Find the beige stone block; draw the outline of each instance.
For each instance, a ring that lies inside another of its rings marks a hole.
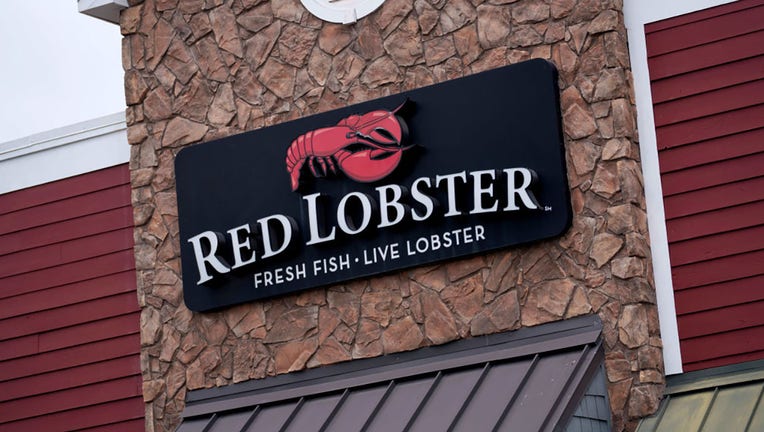
[[[474,22],[477,17],[477,13],[474,6],[466,0],[449,0],[442,8],[440,16],[440,25],[444,34],[450,33],[461,28],[470,23]]]
[[[247,30],[253,33],[257,33],[269,25],[273,22],[273,12],[271,6],[271,2],[265,2],[258,6],[245,11],[238,15],[236,19],[237,23]]]
[[[382,334],[382,342],[385,353],[392,353],[412,350],[417,348],[424,342],[424,337],[419,327],[411,317],[407,316],[402,319],[391,324]]]
[[[477,8],[477,33],[480,46],[487,50],[504,44],[511,30],[511,20],[510,9],[506,7],[483,4]]]
[[[524,1],[512,9],[512,16],[515,21],[519,23],[537,22],[545,20],[550,17],[550,6],[539,0],[533,1]]]
[[[424,316],[424,328],[426,337],[434,344],[441,344],[458,338],[458,331],[452,314],[444,302],[436,294],[431,291],[426,290],[421,293],[421,298],[422,312]]]
[[[648,341],[649,336],[647,318],[647,314],[644,306],[640,305],[625,305],[622,314],[618,321],[619,335],[620,341],[626,346],[630,348],[636,348],[646,344]]]

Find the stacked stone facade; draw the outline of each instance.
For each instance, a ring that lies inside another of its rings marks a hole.
[[[655,295],[652,276],[628,53],[620,0],[387,0],[379,10],[351,25],[328,24],[314,17],[296,0],[132,0],[121,18],[135,234],[135,248],[141,318],[141,360],[147,431],[172,431],[178,426],[187,391],[413,349],[479,335],[517,329],[586,314],[599,314],[604,324],[606,367],[615,431],[634,430],[637,419],[656,410],[664,380]],[[174,157],[182,147],[533,58],[546,58],[558,66],[570,190],[574,215],[572,228],[561,238],[475,257],[237,306],[213,313],[192,313],[183,305],[179,250],[178,222],[173,169]]]

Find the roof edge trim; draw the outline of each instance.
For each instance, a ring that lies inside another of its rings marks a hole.
[[[86,15],[108,22],[119,25],[120,13],[123,9],[127,8],[129,5],[127,0],[78,0],[78,11]]]
[[[124,112],[118,113],[32,135],[11,141],[0,143],[0,194],[11,192],[121,164],[129,162],[130,148],[127,138],[127,131]]]
[[[690,372],[675,376],[671,376],[667,378],[667,385],[665,394],[677,394],[701,390],[713,387],[718,387],[761,380],[764,380],[764,360],[757,360],[749,362],[713,368]]]
[[[301,394],[329,391],[358,386],[489,361],[514,358],[567,349],[583,345],[601,343],[602,323],[595,314],[518,330],[461,340],[438,346],[427,347],[412,351],[367,359],[352,361],[240,383],[225,387],[192,391],[187,394],[187,406],[183,413],[184,418],[210,414],[223,410],[230,410],[233,406],[244,407],[297,396]],[[590,355],[596,355],[597,348]]]

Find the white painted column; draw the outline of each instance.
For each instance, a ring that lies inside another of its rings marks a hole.
[[[641,157],[646,199],[648,224],[657,297],[657,302],[663,346],[665,373],[669,375],[683,373],[672,279],[659,166],[657,144],[646,49],[645,24],[732,2],[733,0],[698,0],[690,1],[668,0],[624,0],[624,17],[627,30],[637,109]]]

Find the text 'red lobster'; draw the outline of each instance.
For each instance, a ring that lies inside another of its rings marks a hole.
[[[407,103],[405,102],[393,111],[377,110],[361,115],[352,115],[338,122],[336,126],[322,128],[310,131],[300,136],[292,142],[287,152],[286,166],[291,178],[291,189],[296,192],[300,183],[300,173],[306,162],[315,177],[323,177],[331,173],[337,174],[337,167],[350,178],[359,182],[371,182],[382,179],[391,173],[400,162],[402,151],[410,147],[403,147],[401,143],[406,140],[408,133],[407,127],[403,119],[395,114]]]

